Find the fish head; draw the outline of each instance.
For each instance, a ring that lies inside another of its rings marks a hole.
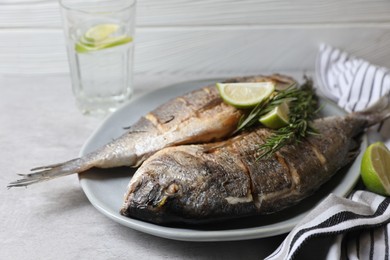
[[[212,212],[212,209],[206,210],[208,198],[212,193],[211,181],[208,176],[207,167],[194,155],[197,151],[188,151],[188,149],[198,149],[195,147],[185,146],[186,151],[175,148],[175,152],[169,152],[170,148],[167,148],[157,153],[146,161],[137,171],[130,182],[127,193],[125,195],[125,201],[120,214],[130,217],[149,221],[155,223],[180,222],[185,218],[189,223],[188,219],[193,219],[197,218],[206,212]],[[219,203],[210,203],[210,208]]]

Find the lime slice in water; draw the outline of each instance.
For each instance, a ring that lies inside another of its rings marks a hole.
[[[390,152],[385,145],[381,142],[376,142],[378,143],[371,144],[366,150],[363,156],[361,164],[361,175],[363,182],[367,188],[369,190],[378,194],[390,196]]]
[[[219,91],[222,98],[225,102],[238,108],[250,108],[255,106],[262,101],[270,96],[274,92],[275,86],[273,82],[259,82],[255,83],[217,83],[216,85]]]
[[[96,43],[100,42],[106,39],[114,33],[118,31],[120,25],[116,24],[100,24],[95,26],[94,26],[87,30],[84,36],[87,42]]]
[[[125,35],[113,36],[113,34],[117,33],[120,27],[118,24],[100,24],[90,28],[86,32],[75,45],[76,52],[80,53],[84,53],[109,48],[128,43],[133,41],[132,37]]]
[[[119,36],[115,37],[111,37],[103,41],[98,44],[90,44],[80,41],[75,44],[75,48],[76,52],[80,53],[84,53],[109,48],[128,43],[133,41],[132,37],[128,36]]]
[[[273,129],[277,129],[287,125],[289,124],[289,108],[287,102],[283,102],[283,103],[273,109],[273,110],[261,117],[260,117],[259,121],[265,126]]]

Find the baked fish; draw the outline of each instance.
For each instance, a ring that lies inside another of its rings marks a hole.
[[[366,111],[349,114],[345,116],[334,116],[314,120],[312,124],[319,134],[309,136],[301,141],[285,146],[271,157],[259,160],[259,145],[273,133],[270,129],[258,128],[234,137],[229,140],[215,144],[195,145],[186,145],[166,148],[156,153],[144,162],[131,179],[125,196],[121,214],[155,223],[184,222],[193,224],[275,212],[295,204],[311,194],[354,158],[360,145],[357,138],[366,128],[379,122],[390,116],[390,96],[386,96],[378,103]]]
[[[133,125],[122,136],[99,149],[80,158],[57,164],[34,168],[30,174],[19,174],[24,178],[10,183],[8,187],[24,186],[75,173],[81,173],[93,167],[104,168],[109,168],[123,166],[138,166],[153,153],[165,147],[183,144],[205,143],[224,139],[233,133],[241,116],[244,112],[224,103],[221,98],[216,87],[211,85],[176,98],[164,104],[142,117]],[[271,81],[275,82],[276,86],[282,88],[295,82],[292,78],[280,75],[241,77],[227,80],[224,82],[254,82]]]

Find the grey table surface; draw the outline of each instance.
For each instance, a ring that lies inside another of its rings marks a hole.
[[[25,188],[6,189],[7,184],[17,178],[16,173],[26,173],[31,167],[67,160],[75,157],[90,134],[102,123],[103,119],[84,116],[80,114],[75,105],[71,90],[69,75],[39,76],[24,76],[10,75],[0,77],[0,145],[0,163],[1,167],[0,182],[0,259],[262,259],[274,251],[286,235],[250,240],[226,242],[189,242],[177,241],[156,237],[127,228],[111,220],[100,213],[91,205],[80,187],[77,176],[73,175]],[[164,75],[137,75],[135,82],[135,96],[173,83],[200,78],[200,75]]]

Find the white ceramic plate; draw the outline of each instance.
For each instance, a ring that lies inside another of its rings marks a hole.
[[[162,226],[122,216],[119,212],[127,185],[135,169],[125,167],[114,169],[94,169],[80,175],[81,186],[90,201],[99,211],[113,220],[133,229],[157,236],[176,240],[195,241],[222,241],[252,239],[272,236],[288,232],[318,203],[330,193],[345,197],[355,185],[359,177],[360,155],[350,167],[339,172],[327,183],[320,188],[314,195],[304,200],[297,205],[283,211],[269,215],[252,217],[224,222],[216,224],[200,225],[202,226],[190,225]],[[178,84],[149,93],[127,104],[107,118],[104,122],[94,133],[85,144],[79,155],[83,155],[97,148],[119,136],[124,132],[124,128],[134,123],[143,115],[172,98],[215,81],[205,80]],[[323,115],[341,115],[346,113],[332,103],[327,102],[323,111]],[[361,148],[362,152],[367,146],[367,138],[364,136]]]

